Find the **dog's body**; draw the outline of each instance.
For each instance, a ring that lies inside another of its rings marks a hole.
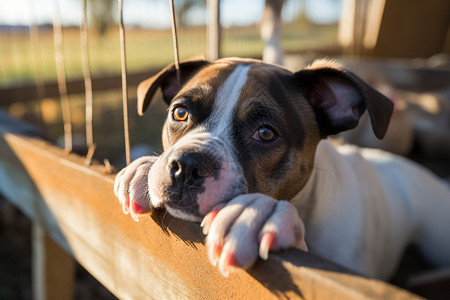
[[[417,243],[431,261],[438,265],[450,265],[450,244],[449,219],[444,216],[450,213],[450,193],[448,187],[427,170],[401,157],[379,150],[345,145],[336,147],[326,140],[319,143],[316,153],[315,168],[308,183],[303,189],[291,202],[297,208],[306,228],[306,242],[311,252],[340,263],[363,274],[378,278],[387,279],[392,275],[405,248],[411,242]]]
[[[130,212],[133,218],[154,208],[164,207],[175,216],[194,221],[203,220],[202,225],[207,236],[207,246],[210,259],[225,275],[232,266],[250,267],[259,255],[266,259],[268,251],[294,247],[311,251],[368,276],[387,278],[392,274],[407,243],[414,240],[435,264],[450,265],[450,189],[425,170],[401,158],[376,150],[362,150],[348,146],[333,147],[325,138],[329,135],[354,128],[363,112],[367,109],[376,136],[380,138],[386,133],[392,109],[390,101],[349,72],[342,70],[334,62],[320,61],[305,69],[295,73],[254,60],[225,59],[212,63],[201,61],[189,61],[181,64],[181,85],[175,82],[175,69],[170,66],[140,85],[138,91],[138,108],[141,115],[160,86],[165,100],[169,105],[169,114],[163,129],[164,152],[160,157],[141,157],[119,173],[116,179],[115,191],[126,213]]]

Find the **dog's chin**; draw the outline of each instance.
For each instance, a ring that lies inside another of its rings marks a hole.
[[[149,190],[152,207],[157,208],[164,208],[174,217],[189,221],[196,222],[200,222],[203,218],[200,212],[184,207],[178,207],[173,203],[181,202],[181,199],[171,199],[166,195],[163,194],[161,195],[151,189]]]
[[[186,212],[178,208],[174,208],[167,204],[163,206],[165,207],[165,209],[173,216],[177,218],[193,222],[201,222],[202,218],[203,219],[201,216],[188,212]]]

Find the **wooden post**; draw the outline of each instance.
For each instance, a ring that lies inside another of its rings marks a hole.
[[[221,57],[221,38],[220,15],[220,0],[207,0],[208,17],[207,30],[208,59],[212,61],[216,60]]]
[[[69,300],[74,298],[75,264],[75,260],[48,236],[43,226],[35,221],[32,228],[32,267],[33,300]]]

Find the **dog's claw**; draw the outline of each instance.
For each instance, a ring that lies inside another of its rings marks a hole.
[[[219,270],[221,274],[225,277],[229,277],[230,270],[238,266],[235,255],[231,252],[226,252],[221,255],[219,263]]]
[[[209,231],[211,225],[214,219],[217,215],[220,210],[221,209],[214,209],[205,216],[202,221],[200,226],[203,228],[203,234],[207,235]]]
[[[260,232],[261,242],[266,234],[270,233],[274,235],[268,250],[277,251],[291,247],[296,247],[304,251],[308,251],[304,238],[305,229],[302,220],[300,219],[296,210],[288,201],[278,201],[274,211],[263,227]]]
[[[271,250],[272,245],[274,245],[276,241],[276,237],[274,232],[267,232],[265,233],[264,233],[261,239],[259,251],[259,255],[262,259],[267,260],[268,258],[269,250]]]
[[[247,268],[253,265],[259,256],[264,260],[268,259],[269,251],[276,251],[291,247],[296,247],[307,250],[304,240],[304,226],[296,210],[289,202],[276,200],[266,195],[258,194],[244,194],[235,198],[219,211],[211,211],[204,219],[202,223],[204,233],[208,234],[206,245],[211,263],[216,267],[218,262],[219,271],[226,277],[233,268]]]
[[[125,197],[125,200],[120,200],[121,206],[122,204],[122,209],[124,213],[124,214],[128,214],[129,212],[129,204],[130,202],[129,197]]]
[[[219,260],[222,253],[222,246],[216,243],[211,243],[213,244],[209,245],[208,251],[208,255],[210,262],[213,266],[216,266]]]

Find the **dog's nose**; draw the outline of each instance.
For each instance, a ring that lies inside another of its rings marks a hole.
[[[172,158],[168,165],[169,165],[170,171],[173,177],[180,183],[182,182],[195,185],[197,183],[202,179],[212,175],[213,171],[217,169],[217,164],[212,161],[207,155],[203,155],[199,153],[194,153],[192,154],[184,154],[178,157]]]

